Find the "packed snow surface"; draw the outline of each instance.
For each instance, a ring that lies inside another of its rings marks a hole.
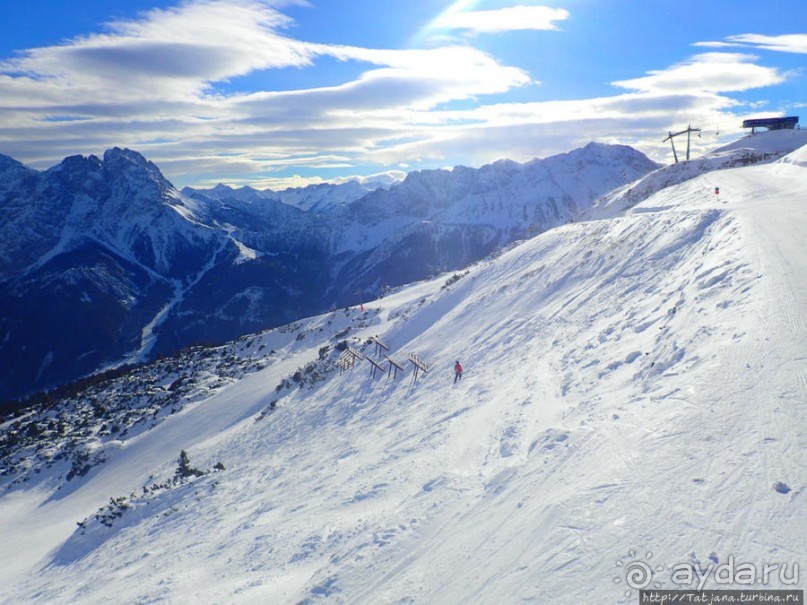
[[[275,362],[201,399],[149,430],[108,447],[106,462],[67,483],[45,478],[28,488],[15,486],[0,497],[0,600],[11,603],[537,603],[636,603],[638,593],[627,584],[626,567],[637,560],[650,562],[653,585],[674,589],[669,570],[680,563],[807,564],[806,448],[807,344],[807,178],[803,150],[778,162],[708,172],[657,192],[621,215],[556,228],[458,274],[411,285],[356,310],[342,310],[298,323],[300,337],[277,341]],[[396,378],[375,374],[366,360],[299,387],[279,388],[283,380],[325,356],[322,347],[342,340],[388,367],[368,337],[377,336],[406,370]],[[200,469],[226,467],[170,489],[146,493],[143,487],[171,478],[181,448]],[[119,496],[130,496],[130,506],[108,525],[96,521],[94,513]],[[430,366],[413,380],[412,352]],[[466,372],[454,385],[452,365],[459,358]],[[774,574],[766,587],[789,587],[786,578]]]

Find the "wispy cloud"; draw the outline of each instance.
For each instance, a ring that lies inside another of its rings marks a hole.
[[[787,77],[776,69],[755,64],[756,57],[745,54],[715,52],[696,55],[688,60],[661,71],[651,71],[644,77],[613,82],[615,86],[637,91],[650,92],[733,92],[774,85],[784,81]]]
[[[56,153],[97,152],[108,146],[160,140],[152,146],[161,153],[192,147],[196,155],[202,148],[215,155],[248,149],[253,157],[285,157],[286,165],[304,164],[302,158],[323,152],[363,154],[408,125],[405,116],[433,109],[441,104],[502,92],[531,82],[529,75],[519,68],[503,65],[487,54],[466,45],[430,49],[394,50],[308,43],[290,38],[279,32],[290,25],[289,19],[262,1],[250,0],[200,0],[185,2],[173,9],[149,11],[138,20],[112,23],[104,33],[69,40],[60,45],[28,50],[20,57],[0,64],[0,144],[29,153],[38,148],[34,161],[50,161]],[[337,86],[288,91],[215,93],[212,84],[261,70],[308,67],[323,55],[368,66],[356,79]],[[243,157],[237,161],[242,168],[273,170],[279,161],[246,163]]]
[[[491,33],[521,30],[558,30],[557,22],[568,19],[570,14],[565,9],[542,6],[526,6],[520,5],[494,10],[466,11],[454,11],[445,13],[432,24],[437,27],[468,30],[477,33]]]
[[[624,143],[641,142],[643,151],[662,153],[659,135],[678,123],[724,124],[738,104],[725,93],[780,83],[787,75],[757,63],[753,55],[710,52],[638,78],[618,81],[614,96],[561,101],[501,103],[495,95],[536,84],[532,75],[466,43],[423,49],[377,49],[308,42],[292,38],[292,21],[280,11],[281,3],[255,0],[186,0],[174,8],[150,11],[133,20],[109,24],[104,32],[65,41],[55,46],[27,50],[17,58],[0,63],[0,150],[41,168],[70,154],[100,152],[114,145],[135,147],[157,162],[178,184],[218,179],[245,183],[251,174],[267,183],[277,171],[375,165],[382,168],[454,161],[479,164],[502,156],[520,160],[568,149],[591,140],[613,140],[616,132]],[[472,3],[460,2],[442,15],[451,26],[474,32],[514,29],[550,29],[569,16],[565,10],[520,6],[496,11],[468,11]],[[313,68],[325,57],[354,64],[354,75],[338,85],[285,90],[239,90],[237,77],[276,70]],[[215,85],[232,80],[226,93]]]
[[[455,46],[424,50],[385,51],[346,47],[319,47],[318,52],[331,55],[340,59],[376,64],[377,68],[368,69],[353,81],[337,86],[287,92],[268,92],[246,95],[234,101],[234,105],[256,118],[262,115],[273,116],[286,112],[298,116],[319,116],[331,123],[339,112],[348,111],[350,120],[355,122],[357,116],[353,112],[361,110],[365,117],[395,109],[427,110],[440,104],[481,95],[500,93],[530,83],[529,75],[521,69],[502,65],[486,54],[470,47]]]
[[[203,92],[210,83],[250,73],[255,70],[307,66],[316,54],[311,46],[283,36],[278,32],[290,24],[290,20],[276,9],[255,0],[199,0],[184,2],[176,8],[151,10],[139,20],[121,21],[108,24],[106,32],[73,39],[59,45],[27,50],[18,58],[0,63],[0,71],[14,76],[3,81],[7,85],[24,87],[26,93],[37,87],[39,94],[34,96],[49,104],[53,89],[72,98],[88,97],[100,101],[126,100],[137,94],[140,98],[181,99]]]
[[[711,41],[699,42],[695,44],[696,46],[717,48],[734,47],[757,48],[771,51],[800,54],[807,54],[807,34],[790,34],[774,36],[747,33],[728,37],[723,41]]]

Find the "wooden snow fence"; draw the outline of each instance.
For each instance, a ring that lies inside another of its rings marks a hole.
[[[388,370],[388,379],[391,372],[393,375],[393,379],[397,378],[397,374],[399,370],[402,372],[404,371],[404,367],[387,355],[385,357],[389,363]]]
[[[413,380],[416,381],[420,370],[426,373],[429,371],[428,365],[419,357],[415,353],[410,353],[409,357],[409,361],[413,364],[414,368],[413,375]]]
[[[376,370],[380,371],[383,374],[385,370],[378,362],[371,358],[367,356],[367,360],[371,365],[371,378],[375,379]]]
[[[349,346],[341,353],[336,365],[340,368],[340,374],[350,369],[354,366],[356,361],[364,359],[363,354],[352,347]]]
[[[388,378],[396,379],[400,370],[402,374],[405,370],[404,366],[385,353],[391,350],[389,346],[376,337],[371,337],[369,341],[375,345],[375,354],[379,359],[382,355],[388,363],[387,369],[382,365],[383,361],[373,359],[370,355],[366,356],[356,349],[349,346],[341,353],[337,363],[341,373],[353,368],[357,362],[365,359],[371,364],[371,378],[375,379],[377,372],[382,374],[386,371]],[[427,373],[429,369],[428,365],[418,355],[411,353],[408,358],[414,367],[413,380],[417,380],[420,372]]]
[[[375,355],[380,358],[384,352],[388,352],[391,348],[389,346],[376,337],[372,337],[370,340],[375,344]]]

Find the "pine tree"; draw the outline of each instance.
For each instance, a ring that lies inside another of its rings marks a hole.
[[[200,476],[204,475],[204,472],[191,466],[189,461],[189,457],[184,449],[182,449],[178,461],[178,467],[175,474],[175,479],[181,480],[186,479],[192,476]]]

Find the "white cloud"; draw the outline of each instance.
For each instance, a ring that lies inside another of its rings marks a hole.
[[[289,25],[287,17],[255,0],[202,0],[185,3],[174,9],[149,11],[140,21],[118,22],[110,26],[111,32],[75,39],[61,45],[28,50],[21,58],[0,63],[0,107],[10,110],[22,108],[60,114],[76,113],[100,119],[119,112],[133,119],[151,115],[149,102],[158,103],[163,114],[203,115],[222,119],[245,98],[253,102],[262,98],[281,115],[318,107],[319,111],[328,109],[324,103],[335,102],[333,109],[354,109],[385,104],[386,97],[396,106],[406,105],[422,108],[452,100],[503,92],[531,81],[521,69],[500,65],[488,55],[469,47],[446,47],[427,50],[380,50],[306,43],[278,35],[275,30]],[[229,99],[213,94],[209,85],[259,70],[309,66],[319,55],[376,65],[355,81],[338,87],[259,95],[234,95]]]
[[[350,59],[382,65],[366,71],[353,81],[337,86],[285,92],[268,92],[249,94],[233,100],[232,108],[243,111],[254,118],[265,117],[293,116],[298,120],[306,116],[332,123],[341,114],[348,112],[345,117],[355,124],[357,111],[361,111],[363,118],[396,109],[424,110],[433,108],[442,103],[489,94],[501,93],[531,82],[528,74],[520,69],[501,65],[488,55],[469,47],[445,47],[427,50],[382,51],[348,47],[320,47],[318,52],[330,54],[342,60]]]
[[[275,9],[255,0],[199,0],[168,9],[155,9],[144,14],[140,20],[120,21],[108,25],[108,32],[73,39],[59,45],[28,50],[19,58],[0,63],[0,72],[30,78],[27,82],[37,84],[45,96],[55,90],[68,91],[72,97],[86,97],[109,102],[128,99],[135,94],[139,97],[176,99],[203,92],[209,83],[246,74],[255,70],[309,65],[315,53],[309,45],[281,36],[276,31],[289,25],[289,20]]]
[[[376,49],[308,43],[281,34],[291,25],[275,4],[253,0],[187,0],[175,8],[144,13],[140,19],[110,24],[108,31],[25,52],[20,58],[0,63],[0,150],[37,167],[47,167],[74,153],[99,153],[111,146],[130,146],[148,155],[179,185],[210,179],[245,182],[251,174],[264,179],[291,167],[301,173],[325,166],[417,166],[419,161],[482,163],[504,156],[523,161],[540,154],[562,151],[591,140],[611,140],[616,132],[626,141],[643,142],[642,150],[666,154],[660,141],[667,130],[691,123],[729,132],[738,104],[723,93],[780,83],[786,76],[775,69],[756,65],[755,58],[745,54],[707,53],[643,77],[613,83],[624,90],[614,96],[551,102],[491,103],[487,97],[535,83],[530,74],[466,44],[407,50]],[[260,70],[309,67],[324,57],[351,62],[364,71],[338,85],[287,91],[238,92],[216,93],[213,84]],[[513,26],[506,11],[455,11],[444,15],[485,15],[498,31]],[[521,26],[551,26],[569,14],[531,12],[521,20]]]
[[[496,10],[468,11],[448,11],[434,22],[432,26],[454,29],[464,29],[479,33],[490,33],[521,30],[553,30],[558,29],[556,22],[568,19],[570,13],[564,9],[541,6],[524,6],[520,5]]]
[[[807,54],[807,34],[791,34],[772,36],[749,33],[726,37],[726,41],[698,42],[695,46],[724,48],[725,47],[748,47],[780,52],[800,54]]]
[[[503,157],[525,161],[537,156],[561,152],[593,140],[611,142],[635,143],[643,150],[659,159],[665,158],[669,152],[669,145],[661,144],[665,134],[689,123],[706,129],[703,139],[695,142],[694,148],[714,142],[714,130],[719,129],[728,135],[741,133],[741,119],[731,113],[739,103],[727,97],[711,93],[687,94],[638,92],[587,99],[524,103],[507,103],[483,106],[465,111],[430,113],[423,116],[428,124],[420,126],[413,120],[410,130],[418,133],[418,138],[387,146],[383,145],[369,152],[377,162],[391,164],[402,158],[419,158],[437,161],[445,157],[465,156],[467,164],[478,165]]]
[[[434,109],[441,104],[497,93],[530,83],[529,75],[520,69],[503,65],[488,55],[467,45],[420,50],[383,50],[305,43],[278,35],[274,28],[287,26],[286,18],[264,4],[248,0],[203,0],[145,14],[140,21],[113,23],[109,32],[71,40],[61,45],[27,51],[21,58],[0,64],[0,146],[38,165],[75,153],[98,153],[115,144],[156,151],[169,167],[191,171],[194,164],[205,170],[209,164],[197,156],[203,151],[213,155],[242,152],[265,160],[250,163],[240,156],[237,166],[254,171],[275,169],[276,163],[265,158],[283,158],[286,165],[322,166],[312,159],[318,153],[362,154],[408,127],[407,116]],[[290,91],[213,94],[210,83],[262,69],[306,66],[323,55],[370,66],[355,79],[336,86]],[[195,160],[182,161],[182,154]]]
[[[785,81],[786,77],[774,68],[765,67],[754,64],[756,57],[751,55],[734,53],[715,53],[698,54],[687,61],[673,66],[665,70],[652,71],[644,77],[614,82],[615,86],[631,90],[647,92],[735,92],[779,84]]]

